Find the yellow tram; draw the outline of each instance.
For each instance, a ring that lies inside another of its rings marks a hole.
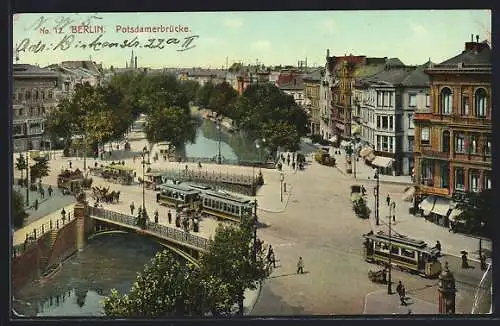
[[[134,179],[134,168],[128,167],[121,165],[116,164],[112,164],[105,167],[102,171],[102,177],[106,179],[111,182],[115,182],[124,185],[131,185]]]
[[[158,188],[161,192],[157,193],[156,200],[159,204],[180,208],[197,208],[199,204],[200,191],[191,188],[181,184],[161,184]]]
[[[406,270],[412,273],[417,273],[425,277],[434,278],[440,274],[442,269],[441,264],[438,259],[439,253],[437,249],[429,247],[424,241],[413,239],[397,234],[390,237],[382,231],[375,234],[372,232],[363,235],[364,240],[364,244],[363,248],[365,260],[369,262],[383,264],[388,264],[390,255],[391,261],[391,265],[395,265],[401,269]]]
[[[201,193],[200,196],[202,207],[202,213],[206,215],[214,216],[218,218],[228,219],[233,221],[240,222],[244,214],[252,216],[255,205],[251,200],[225,194],[222,194],[214,191],[206,190]]]

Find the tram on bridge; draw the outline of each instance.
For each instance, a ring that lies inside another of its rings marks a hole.
[[[403,270],[418,274],[428,278],[435,278],[441,273],[442,269],[441,264],[438,259],[439,251],[435,248],[429,247],[424,241],[412,239],[399,234],[389,236],[382,231],[377,232],[376,234],[372,231],[363,235],[364,241],[364,257],[366,261],[385,265],[389,263],[389,255],[391,260],[391,264],[396,266]]]
[[[251,200],[238,197],[227,194],[224,194],[209,190],[200,193],[202,215],[203,214],[219,218],[232,220],[237,222],[241,222],[243,216],[247,215],[252,215],[255,205]]]
[[[199,199],[200,191],[191,188],[185,185],[179,184],[163,184],[158,187],[160,191],[156,196],[156,201],[163,205],[179,208],[196,208],[200,200]]]

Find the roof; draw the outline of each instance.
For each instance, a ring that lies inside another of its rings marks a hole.
[[[459,54],[435,66],[434,68],[439,68],[442,66],[457,66],[460,62],[464,65],[491,65],[491,50],[487,43],[484,42],[480,43],[466,43],[466,50]]]
[[[373,85],[388,86],[392,86],[401,85],[403,80],[413,72],[412,68],[404,67],[398,68],[386,69],[376,74],[366,78],[363,81]]]
[[[101,65],[96,64],[94,61],[86,60],[82,61],[65,61],[61,62],[61,66],[63,66],[69,68],[82,68],[90,70],[95,72],[99,72],[103,70],[102,69]]]
[[[429,60],[429,61],[418,67],[405,78],[404,79],[401,83],[403,86],[410,87],[428,87],[429,85],[429,76],[425,73],[425,69],[432,67],[433,63]]]
[[[281,73],[278,79],[277,83],[279,88],[283,90],[300,90],[304,88],[304,82],[301,75],[293,73]]]
[[[13,67],[13,76],[14,78],[19,77],[43,77],[58,78],[58,74],[50,70],[45,68],[41,68],[37,66],[28,64],[14,64]]]
[[[398,58],[390,58],[386,60],[385,65],[388,67],[400,67],[405,66],[403,62]]]
[[[313,81],[319,82],[321,79],[321,70],[323,69],[317,69],[313,71],[312,71],[302,77],[303,81],[308,82],[315,82]]]

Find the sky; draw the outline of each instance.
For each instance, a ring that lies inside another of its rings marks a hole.
[[[130,60],[132,49],[137,57],[139,67],[190,67],[221,68],[236,62],[241,62],[245,65],[258,63],[268,65],[296,65],[298,60],[307,60],[309,66],[324,66],[327,48],[331,56],[354,55],[365,55],[369,57],[387,57],[398,58],[408,65],[422,64],[430,58],[434,62],[439,63],[460,53],[464,48],[464,42],[470,41],[471,34],[479,35],[481,41],[487,39],[491,42],[491,10],[400,10],[396,11],[326,11],[248,12],[102,13],[89,14],[16,14],[13,18],[13,48],[18,50],[19,63],[37,64],[41,67],[67,60],[92,60],[105,66],[124,67]],[[135,26],[144,27],[159,27],[160,31],[134,33]],[[78,33],[78,27],[84,32],[84,24],[97,33]],[[155,39],[150,48],[148,39]],[[161,26],[168,29],[162,32]],[[111,43],[111,49],[105,42]]]

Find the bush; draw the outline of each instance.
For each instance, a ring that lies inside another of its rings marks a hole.
[[[321,136],[322,135],[311,135],[311,137],[310,137],[313,144],[315,143],[319,143],[323,140]]]

